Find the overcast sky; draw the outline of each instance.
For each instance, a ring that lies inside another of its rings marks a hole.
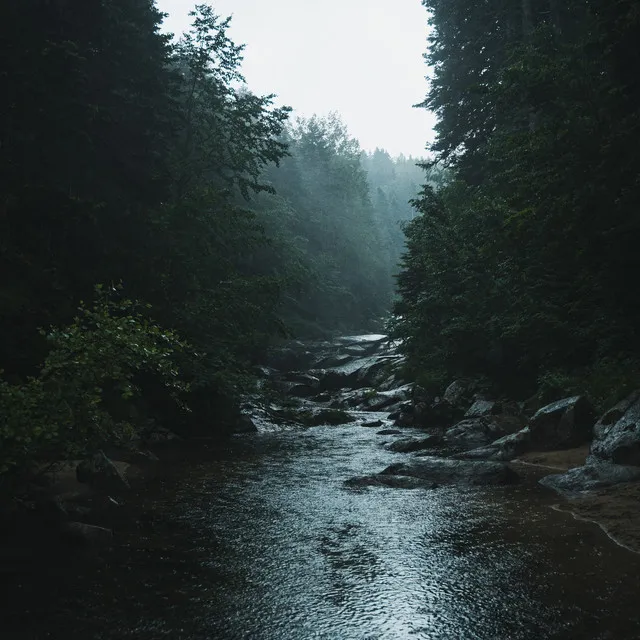
[[[426,89],[426,66],[421,55],[426,51],[427,15],[419,0],[217,0],[211,4],[220,16],[233,15],[231,35],[235,42],[247,44],[243,72],[252,91],[262,94],[273,93],[278,94],[278,103],[290,105],[298,115],[326,114],[333,110],[340,113],[351,132],[368,151],[382,146],[393,155],[423,156],[426,143],[432,139],[433,116],[422,109],[416,109],[411,106],[423,100]],[[165,23],[169,31],[180,34],[189,23],[188,13],[195,3],[188,0],[157,0],[158,7],[169,15]]]

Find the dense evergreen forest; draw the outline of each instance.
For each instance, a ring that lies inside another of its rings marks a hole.
[[[404,242],[399,223],[415,215],[408,203],[425,177],[412,158],[392,158],[383,150],[365,154],[336,115],[293,121],[288,107],[278,106],[275,96],[253,94],[241,75],[243,47],[229,39],[229,23],[206,4],[195,6],[192,28],[178,39],[161,33],[163,16],[151,0],[9,0],[0,8],[1,54],[5,71],[0,76],[0,273],[0,413],[0,470],[13,469],[32,459],[81,455],[154,419],[222,432],[233,419],[236,398],[251,385],[251,370],[271,343],[286,337],[319,337],[339,331],[380,328],[391,307],[396,266]]]
[[[396,334],[404,339],[410,367],[426,386],[438,386],[456,376],[482,377],[487,384],[522,398],[538,389],[543,393],[586,391],[597,405],[604,406],[640,383],[639,335],[640,308],[633,287],[640,270],[638,250],[640,193],[640,84],[639,75],[640,10],[637,0],[595,0],[581,1],[533,0],[473,2],[469,0],[423,0],[433,26],[427,60],[433,70],[424,106],[438,115],[435,159],[450,170],[448,185],[437,192],[426,186],[415,203],[420,214],[407,227],[408,248],[399,282],[402,299],[397,306]]]

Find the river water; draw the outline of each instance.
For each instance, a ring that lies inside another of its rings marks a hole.
[[[640,558],[616,546],[596,527],[550,509],[556,498],[530,486],[402,490],[383,487],[345,488],[345,479],[377,471],[404,456],[383,450],[377,429],[355,425],[276,431],[236,437],[223,449],[175,460],[170,474],[153,495],[142,498],[136,508],[148,510],[154,523],[148,529],[122,530],[115,549],[71,568],[61,566],[49,581],[48,598],[20,620],[22,631],[5,637],[36,638],[267,640],[488,640],[566,638],[636,639],[640,637]]]

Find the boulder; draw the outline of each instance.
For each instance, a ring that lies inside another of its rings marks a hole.
[[[488,445],[498,439],[516,432],[523,427],[522,420],[512,416],[489,416],[468,418],[456,424],[445,432],[445,440],[449,446],[467,449],[474,449]]]
[[[394,426],[403,427],[411,427],[415,425],[414,419],[414,415],[405,411],[400,411],[397,418],[395,418],[394,422]]]
[[[371,420],[373,421],[368,421],[361,423],[361,426],[370,428],[374,427],[378,427],[383,425],[383,421],[381,420]]]
[[[401,453],[407,453],[419,451],[436,447],[442,445],[442,438],[436,435],[432,435],[425,438],[409,438],[401,439],[387,445],[385,448],[389,451]]]
[[[622,483],[640,480],[640,467],[599,462],[579,467],[570,470],[565,473],[546,476],[539,481],[541,485],[552,489],[560,493],[569,495]]]
[[[93,488],[101,491],[112,492],[116,492],[126,490],[130,488],[127,480],[121,473],[115,464],[105,455],[103,451],[100,451],[89,458],[79,463],[76,468],[76,477],[78,482],[89,485]]]
[[[598,421],[594,428],[594,438],[590,452],[590,461],[605,461],[617,464],[640,466],[640,390],[631,394],[604,414]]]
[[[550,450],[572,448],[591,441],[595,416],[593,408],[584,396],[574,396],[553,403],[539,409],[530,420],[528,425],[531,433],[531,443],[533,450]]]
[[[433,403],[429,404],[425,402],[418,402],[414,404],[414,417],[415,425],[422,428],[440,428],[449,427],[458,421],[463,417],[464,411],[448,402],[438,398]]]
[[[329,409],[325,409],[313,414],[308,420],[309,426],[330,425],[335,426],[354,422],[357,421],[355,417],[341,410]]]
[[[371,400],[368,405],[370,410],[375,411],[379,411],[389,406],[404,402],[409,399],[411,392],[411,385],[405,385],[401,387],[387,391],[377,393]]]
[[[464,452],[457,455],[456,457],[466,459],[501,461],[509,461],[530,450],[531,444],[531,433],[528,427],[517,432],[503,437],[488,445]]]
[[[382,436],[391,435],[397,435],[402,433],[402,431],[398,429],[389,428],[387,429],[383,429],[375,433],[378,435],[384,435]]]
[[[488,485],[496,485],[513,484],[519,480],[518,475],[505,464],[497,462],[461,460],[432,457],[419,457],[400,463],[390,465],[383,471],[381,475],[408,476],[441,484]]]
[[[501,412],[501,408],[499,404],[493,401],[482,399],[476,399],[474,402],[464,415],[465,418],[476,418],[493,415]]]
[[[476,385],[474,382],[466,380],[456,380],[449,385],[445,391],[443,401],[455,407],[459,407],[463,405],[467,405],[472,401],[473,395]]]

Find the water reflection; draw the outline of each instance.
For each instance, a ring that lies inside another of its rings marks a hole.
[[[84,574],[71,591],[61,582],[55,599],[56,617],[47,621],[47,631],[7,638],[87,637],[97,639],[176,640],[448,640],[637,639],[640,635],[637,601],[640,584],[639,558],[611,544],[598,529],[550,510],[543,493],[537,497],[524,486],[475,489],[397,490],[380,487],[353,490],[343,486],[346,478],[371,473],[402,457],[384,450],[375,429],[350,426],[239,437],[214,462],[176,464],[175,476],[155,499],[158,532],[149,536],[129,535],[92,575]]]

